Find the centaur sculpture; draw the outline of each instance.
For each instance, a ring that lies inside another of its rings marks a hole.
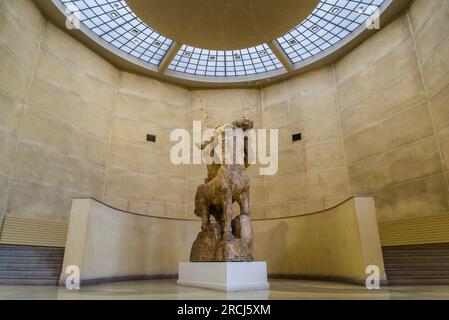
[[[250,182],[246,169],[249,165],[248,154],[249,146],[248,139],[244,138],[244,162],[239,164],[236,157],[231,157],[235,160],[228,164],[225,156],[226,132],[230,130],[240,130],[244,132],[253,128],[253,122],[247,119],[241,119],[228,124],[215,127],[215,133],[211,139],[201,145],[201,150],[213,159],[217,159],[216,146],[221,142],[222,154],[221,161],[215,161],[207,165],[208,174],[204,184],[198,186],[195,198],[195,214],[202,219],[201,231],[198,235],[192,247],[190,259],[192,262],[197,261],[252,261],[252,233],[249,216],[250,212],[249,198]],[[233,219],[233,202],[238,202],[241,214]],[[215,223],[211,223],[210,216],[214,217]],[[234,156],[234,150],[230,150]]]

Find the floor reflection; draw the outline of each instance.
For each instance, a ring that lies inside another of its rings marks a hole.
[[[111,299],[158,300],[165,299],[170,300],[183,299],[187,300],[194,299],[206,300],[217,299],[227,299],[236,300],[243,299],[254,300],[277,299],[329,299],[333,300],[344,299],[378,299],[382,300],[393,299],[449,299],[449,286],[406,286],[384,287],[380,290],[369,291],[363,287],[354,285],[329,282],[294,280],[270,280],[270,290],[264,291],[237,292],[227,293],[218,291],[180,286],[176,285],[176,280],[150,280],[144,281],[121,282],[84,286],[79,291],[71,291],[63,287],[27,286],[0,286],[0,299],[43,299],[50,300],[57,299],[68,300],[75,299],[80,300]]]

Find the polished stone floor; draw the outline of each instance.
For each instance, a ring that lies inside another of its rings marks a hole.
[[[408,286],[384,287],[379,290],[371,291],[359,286],[329,282],[294,280],[270,280],[270,291],[241,292],[229,293],[204,289],[176,286],[176,280],[149,280],[143,281],[119,282],[85,286],[77,291],[70,291],[63,287],[27,286],[0,286],[0,299],[44,299],[48,300],[59,299],[76,299],[80,300],[87,299],[118,299],[122,300],[129,299],[137,300],[142,299],[153,299],[162,300],[183,299],[187,300],[194,299],[236,299],[262,299],[324,299],[328,300],[349,299],[379,299],[383,300],[394,299],[449,299],[449,286]]]

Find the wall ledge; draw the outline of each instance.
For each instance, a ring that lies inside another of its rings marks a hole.
[[[330,207],[321,210],[308,213],[289,216],[269,218],[262,218],[264,219],[256,218],[251,218],[251,221],[268,221],[288,219],[303,217],[313,215],[329,212],[338,207],[356,198],[372,198],[372,195],[353,195],[338,203]],[[112,206],[106,203],[94,198],[75,198],[72,200],[84,200],[88,199],[94,201],[114,210],[118,213],[128,214],[138,216],[158,219],[167,220],[187,221],[196,222],[200,221],[200,219],[191,219],[170,217],[166,217],[156,216],[144,214],[123,210]]]

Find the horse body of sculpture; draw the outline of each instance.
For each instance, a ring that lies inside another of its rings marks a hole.
[[[205,230],[210,224],[210,218],[211,214],[222,226],[223,230],[223,240],[227,241],[233,239],[231,224],[232,214],[232,203],[236,201],[240,204],[241,214],[249,215],[249,179],[245,169],[237,165],[222,165],[217,174],[210,182],[203,184],[198,187],[195,199],[195,214],[202,218],[202,229]]]
[[[202,221],[201,231],[193,245],[191,253],[191,261],[252,261],[252,235],[249,217],[250,213],[249,197],[250,181],[246,171],[248,164],[248,150],[247,143],[245,143],[245,164],[211,163],[208,167],[208,176],[203,184],[198,187],[195,199],[195,215],[201,217]],[[253,123],[245,118],[228,125],[218,127],[218,132],[212,140],[202,145],[202,150],[212,143],[217,143],[216,139],[224,139],[224,128],[240,129],[245,130],[252,129]],[[238,202],[240,209],[240,215],[233,219],[233,202]],[[210,218],[212,215],[216,222],[211,224]],[[214,151],[210,151],[212,156]]]

